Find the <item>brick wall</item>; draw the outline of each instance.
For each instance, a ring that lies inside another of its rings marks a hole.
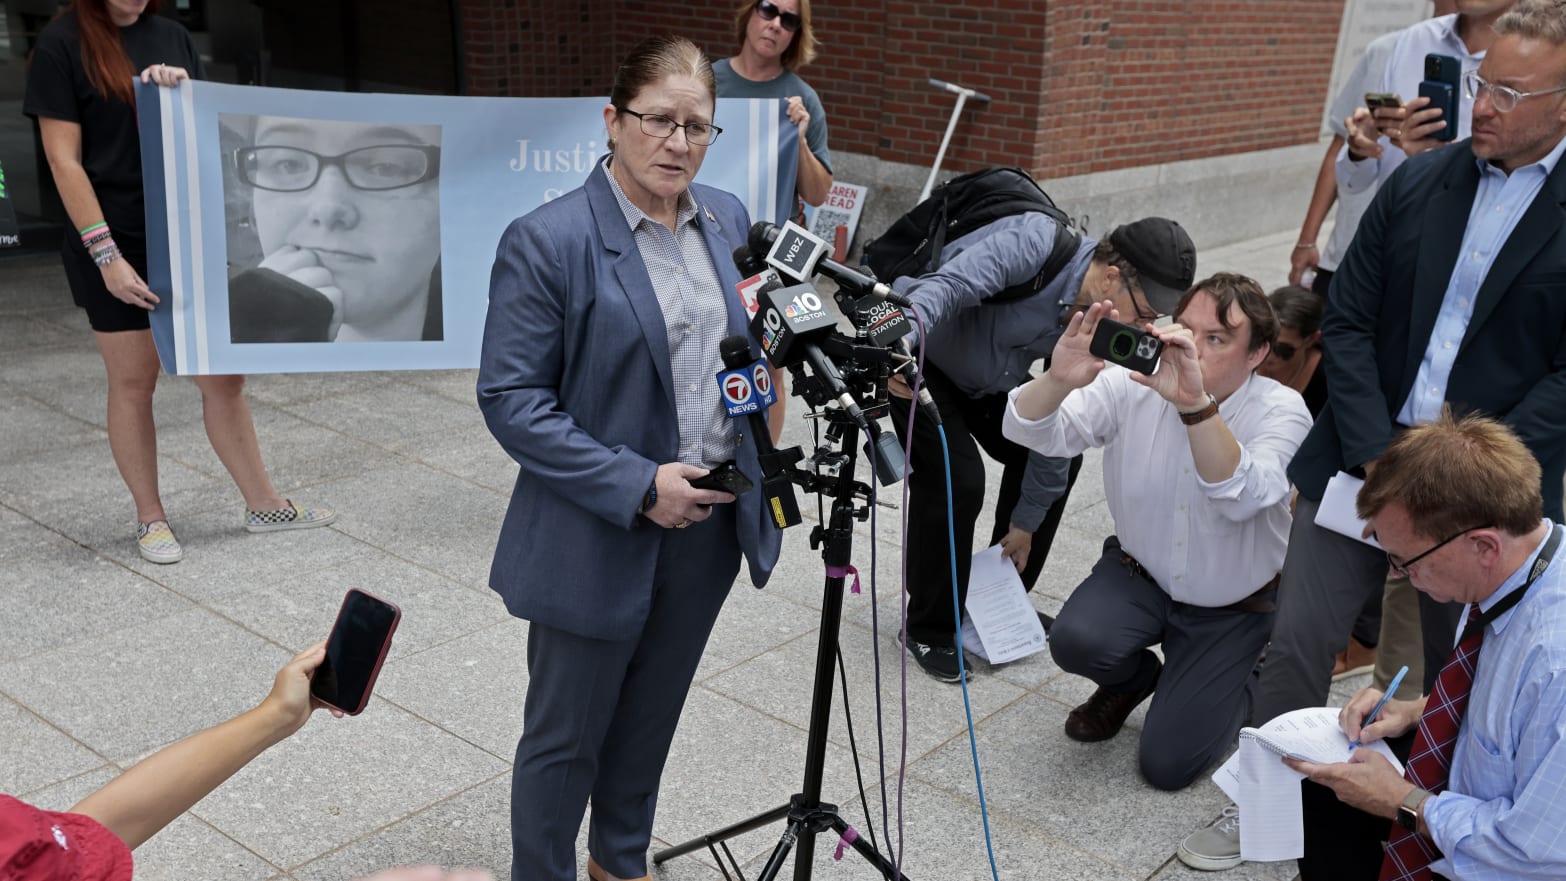
[[[993,102],[968,104],[942,167],[955,171],[996,164],[1021,164],[1043,177],[1058,177],[1314,142],[1320,105],[1329,81],[1344,0],[1049,0],[973,0],[934,2],[911,0],[816,0],[812,12],[823,51],[801,73],[820,93],[831,123],[831,147],[895,162],[929,165],[947,123],[956,97],[927,85],[930,76],[988,93]],[[645,34],[671,29],[687,34],[718,58],[733,54],[732,3],[722,0],[650,0],[626,6],[599,0],[457,0],[462,4],[468,93],[544,96],[605,95],[618,57]]]

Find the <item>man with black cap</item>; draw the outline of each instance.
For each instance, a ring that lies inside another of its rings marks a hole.
[[[1109,365],[1089,348],[1101,320],[1119,318],[1106,302],[1071,320],[1045,374],[1011,393],[1004,421],[1005,436],[1040,452],[1061,457],[1101,446],[1105,492],[1115,528],[1091,572],[1066,601],[1050,633],[1049,648],[1057,666],[1099,687],[1065,717],[1065,735],[1085,743],[1113,738],[1137,704],[1152,696],[1139,740],[1139,768],[1149,784],[1169,791],[1187,786],[1228,751],[1249,710],[1246,686],[1271,629],[1290,520],[1287,465],[1311,426],[1310,414],[1298,392],[1255,373],[1276,339],[1278,323],[1268,300],[1254,279],[1222,272],[1196,284],[1175,309],[1175,323],[1151,331],[1163,343],[1158,370],[1149,375]]]
[[[1110,299],[1128,322],[1147,323],[1170,313],[1195,278],[1196,249],[1187,233],[1175,221],[1153,217],[1116,227],[1104,242],[1083,237],[1071,260],[1031,296],[996,302],[996,294],[1035,278],[1052,253],[1057,223],[1047,214],[1032,212],[1002,218],[944,245],[942,266],[923,277],[895,279],[892,286],[909,297],[922,321],[926,338],[923,380],[941,412],[950,451],[958,598],[965,602],[975,527],[984,505],[986,477],[980,450],[1004,466],[989,544],[997,544],[1031,591],[1042,569],[1082,458],[1043,457],[1002,437],[1001,426],[1008,392],[1029,380],[1032,363],[1050,356],[1071,315],[1098,301]],[[961,677],[956,651],[946,487],[940,438],[934,425],[922,416],[914,423],[907,546],[907,649],[927,675],[953,683]],[[906,443],[909,387],[894,378],[893,423]],[[917,346],[918,331],[908,341]]]

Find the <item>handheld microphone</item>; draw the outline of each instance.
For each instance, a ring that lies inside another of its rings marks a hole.
[[[728,409],[729,417],[746,417],[755,440],[763,476],[761,485],[768,509],[776,526],[781,529],[802,523],[794,488],[784,470],[802,455],[798,449],[787,452],[778,451],[772,443],[765,408],[759,401],[767,399],[767,407],[777,399],[765,363],[752,359],[750,345],[744,336],[725,337],[720,343],[720,354],[726,370],[718,375],[727,407],[732,380],[723,378],[735,376],[751,383],[755,389],[744,392],[756,406],[747,410]]]
[[[814,273],[821,273],[845,286],[876,295],[897,305],[906,307],[912,305],[906,297],[892,290],[891,286],[826,257],[827,243],[792,222],[781,229],[770,222],[758,221],[751,226],[747,243],[753,253],[766,253],[768,263],[800,281],[806,281]]]

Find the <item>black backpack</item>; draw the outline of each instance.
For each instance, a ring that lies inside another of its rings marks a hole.
[[[866,263],[877,278],[888,283],[900,276],[919,276],[939,268],[945,243],[954,240],[1000,218],[1030,211],[1044,212],[1058,223],[1051,253],[1035,277],[986,298],[985,303],[1010,303],[1036,294],[1068,264],[1080,246],[1081,236],[1071,228],[1070,220],[1028,173],[1018,168],[995,167],[960,175],[936,187],[929,197],[893,223],[884,234],[865,247]]]

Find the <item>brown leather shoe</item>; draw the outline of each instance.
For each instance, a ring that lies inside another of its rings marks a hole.
[[[1114,692],[1101,687],[1084,703],[1070,711],[1064,725],[1065,734],[1072,739],[1081,742],[1098,742],[1110,739],[1117,735],[1131,712],[1154,692],[1156,685],[1156,676],[1153,686],[1141,692]]]
[[[587,867],[587,873],[590,881],[611,881],[611,879],[619,880],[610,875],[589,855]],[[650,881],[650,876],[644,875],[637,879],[631,879],[631,881]]]

